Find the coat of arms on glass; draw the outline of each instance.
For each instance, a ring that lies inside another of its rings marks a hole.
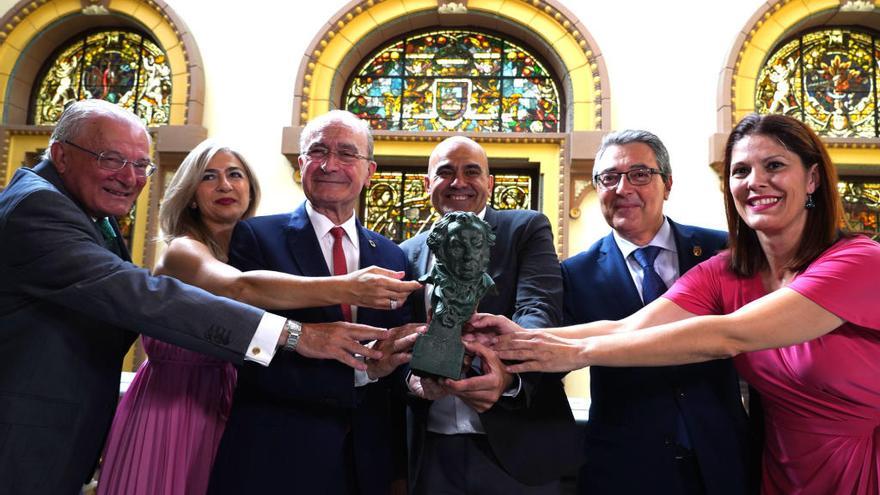
[[[171,71],[164,52],[158,45],[140,33],[120,30],[106,30],[78,36],[67,43],[51,57],[43,69],[36,85],[31,110],[31,122],[37,125],[52,125],[57,121],[65,107],[73,101],[95,98],[110,101],[131,110],[149,126],[168,124],[170,111]]]
[[[838,183],[838,188],[844,205],[844,224],[840,227],[849,232],[862,233],[880,241],[880,182],[857,181],[853,180],[843,180]]]
[[[759,114],[778,113],[792,116],[806,123],[818,133],[827,137],[878,137],[878,116],[876,87],[880,77],[876,70],[880,53],[880,38],[876,34],[845,28],[836,28],[807,32],[785,43],[771,53],[760,72],[757,80],[755,109]]]
[[[424,186],[423,173],[393,172],[378,172],[372,176],[370,184],[365,192],[363,216],[366,228],[377,232],[397,242],[401,242],[429,229],[438,216],[432,207],[429,196]],[[497,209],[528,209],[533,207],[532,186],[533,177],[529,175],[505,174],[494,174],[495,185],[490,198],[490,204]]]
[[[494,35],[466,30],[442,30],[406,36],[391,43],[367,60],[349,83],[345,95],[345,108],[368,121],[374,129],[416,131],[532,132],[556,132],[560,130],[560,103],[556,84],[545,67],[533,54],[517,45]]]

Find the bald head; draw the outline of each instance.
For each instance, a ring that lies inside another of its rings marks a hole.
[[[471,139],[463,136],[453,136],[441,142],[432,152],[429,159],[428,175],[425,180],[427,189],[431,197],[432,204],[437,211],[443,214],[453,211],[469,211],[477,214],[486,207],[490,192],[494,185],[494,179],[489,173],[488,160],[485,150],[477,143]]]

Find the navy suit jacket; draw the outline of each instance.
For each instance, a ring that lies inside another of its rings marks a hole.
[[[115,411],[123,359],[138,331],[157,339],[234,362],[240,362],[264,312],[184,284],[169,277],[155,277],[130,263],[126,247],[116,238],[124,260],[104,247],[102,234],[80,204],[70,196],[51,162],[43,162],[34,169],[19,169],[6,189],[0,195],[0,481],[7,493],[48,494],[74,494],[91,477]]]
[[[591,367],[591,405],[585,444],[586,462],[579,475],[579,492],[585,494],[603,494],[680,493],[673,451],[677,411],[680,407],[708,494],[748,494],[747,419],[741,401],[737,376],[729,359],[689,365],[647,368],[631,368]],[[585,251],[561,263],[565,288],[564,309],[566,325],[602,320],[622,320],[643,306],[624,259],[611,233]],[[727,234],[718,231],[676,224],[670,220],[678,253],[681,274],[725,247]]]
[[[212,474],[210,493],[311,493],[346,494],[350,488],[346,480],[353,481],[361,494],[387,495],[392,476],[403,477],[404,407],[398,388],[391,389],[392,377],[355,388],[353,369],[334,360],[309,359],[295,353],[279,351],[268,368],[246,364],[240,368],[235,398]],[[292,213],[253,218],[239,223],[234,231],[230,247],[230,263],[242,270],[265,269],[312,277],[331,275],[303,204]],[[406,261],[400,248],[385,238],[364,228],[358,222],[360,267],[375,265],[398,271],[406,271]],[[385,328],[399,326],[407,321],[409,310],[405,307],[394,311],[358,308],[357,319],[359,323]],[[276,312],[281,315],[303,322],[330,322],[343,320],[341,307],[331,306]],[[396,465],[392,455],[399,455]]]
[[[502,468],[515,479],[527,485],[544,484],[555,480],[578,464],[579,459],[577,431],[559,375],[532,373],[521,375],[523,388],[516,399],[502,397],[493,407],[479,415],[490,445]],[[485,219],[496,235],[495,245],[491,248],[488,274],[494,279],[498,294],[484,296],[477,311],[505,315],[526,328],[556,327],[561,317],[562,284],[549,221],[542,213],[526,210],[512,210],[498,211],[487,207]],[[414,484],[419,473],[430,401],[410,400],[409,418],[410,482]],[[426,244],[427,233],[423,233],[401,244],[407,256],[411,273],[415,279],[427,273],[430,251]],[[426,321],[424,289],[411,293],[410,301],[415,321]]]

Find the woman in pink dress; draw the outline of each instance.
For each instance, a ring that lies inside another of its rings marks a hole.
[[[736,126],[727,143],[725,155],[725,197],[731,248],[689,271],[667,293],[632,316],[617,322],[603,322],[527,333],[501,317],[482,315],[472,325],[500,336],[489,337],[502,359],[521,361],[509,367],[510,371],[567,371],[591,365],[614,366],[657,366],[682,364],[732,356],[741,375],[762,394],[766,432],[763,457],[762,492],[766,494],[848,494],[875,495],[880,493],[880,270],[880,245],[866,237],[842,235],[838,230],[842,209],[837,191],[837,174],[821,141],[807,126],[790,117],[749,115]]]
[[[196,147],[185,159],[169,184],[158,215],[168,245],[156,266],[155,273],[171,276],[214,293],[268,309],[288,309],[343,304],[386,309],[391,299],[401,302],[420,284],[398,280],[404,275],[377,267],[366,268],[344,276],[308,278],[267,271],[242,272],[226,264],[232,230],[239,220],[253,216],[261,194],[252,169],[240,153],[208,139]],[[206,492],[211,468],[230,407],[236,378],[235,368],[229,363],[145,337],[142,342],[149,359],[140,368],[118,407],[108,439],[98,483],[98,492],[108,494],[144,495],[173,494],[201,495]]]

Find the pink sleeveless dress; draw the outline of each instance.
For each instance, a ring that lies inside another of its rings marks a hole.
[[[236,380],[236,369],[229,363],[142,336],[148,359],[140,368],[118,407],[107,441],[99,478],[98,494],[150,495],[173,494],[201,495],[206,493],[213,461],[224,429]]]

